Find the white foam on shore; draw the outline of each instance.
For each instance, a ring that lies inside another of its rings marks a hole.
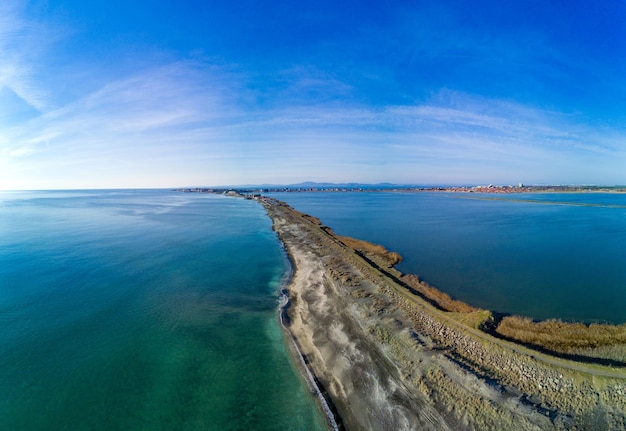
[[[281,325],[289,334],[294,348],[297,353],[303,367],[306,373],[308,383],[315,393],[327,418],[332,430],[335,431],[339,431],[339,427],[332,411],[327,401],[318,385],[315,381],[315,378],[304,358],[295,338],[287,326],[284,321],[284,313],[287,313],[285,308],[289,303],[289,299],[285,291],[281,291],[281,295],[282,299],[279,310],[280,316],[280,321]]]

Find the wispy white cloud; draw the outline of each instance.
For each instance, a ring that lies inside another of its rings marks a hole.
[[[620,163],[626,161],[623,130],[600,131],[573,115],[537,109],[508,101],[490,100],[457,93],[452,100],[437,97],[428,103],[412,106],[390,106],[378,109],[346,107],[301,107],[273,111],[263,118],[239,127],[256,131],[247,133],[248,141],[257,142],[261,148],[272,148],[273,159],[290,158],[309,161],[308,175],[325,171],[329,179],[345,170],[346,160],[361,168],[361,176],[399,178],[409,181],[425,181],[442,169],[453,169],[467,173],[471,171],[473,180],[489,181],[489,176],[494,174],[493,182],[521,180],[538,181],[548,179],[558,182],[555,171],[574,182],[576,177],[597,175],[597,181],[615,182],[622,177]],[[595,168],[599,162],[606,167],[603,174]],[[464,181],[460,175],[447,181]],[[563,172],[565,166],[569,167],[569,172]]]
[[[5,86],[9,88],[29,105],[41,112],[45,111],[48,106],[48,91],[40,85],[37,76],[40,71],[35,66],[55,36],[50,25],[44,25],[31,18],[26,18],[26,3],[18,0],[7,0],[0,3],[0,88]]]
[[[116,167],[121,168],[127,182],[131,164],[138,176],[158,177],[159,172],[165,175],[167,168],[199,155],[205,160],[210,160],[222,151],[219,145],[211,147],[211,142],[216,142],[216,130],[232,121],[232,116],[240,114],[233,111],[229,87],[222,82],[224,76],[208,71],[206,66],[190,63],[175,63],[138,72],[132,76],[111,83],[84,97],[23,124],[4,129],[0,137],[0,162],[7,172],[19,177],[18,169],[36,166],[36,174],[30,168],[22,172],[31,178],[37,176],[40,180],[62,173],[68,177],[75,168],[91,166],[93,174],[103,176],[96,181],[103,182],[116,176]],[[95,180],[87,177],[85,181]]]

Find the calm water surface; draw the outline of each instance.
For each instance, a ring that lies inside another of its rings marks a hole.
[[[382,244],[402,255],[405,259],[397,268],[404,272],[416,274],[455,297],[481,307],[507,313],[526,315],[541,319],[560,318],[567,320],[626,322],[626,194],[542,194],[480,195],[437,193],[365,193],[280,193],[272,195],[302,211],[319,217],[339,234],[351,236]]]
[[[254,202],[220,196],[153,191],[92,191],[84,192],[0,192],[0,430],[322,430],[326,425],[310,392],[290,362],[277,321],[278,290],[289,265],[263,208]]]

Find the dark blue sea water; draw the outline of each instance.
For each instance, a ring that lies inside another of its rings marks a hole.
[[[441,193],[280,193],[273,195],[299,210],[319,217],[339,234],[360,238],[384,245],[402,255],[405,260],[397,268],[404,272],[416,274],[431,284],[459,299],[481,307],[501,312],[531,316],[538,319],[557,318],[568,320],[626,322],[626,194],[552,194],[481,195]]]
[[[307,387],[290,361],[277,318],[278,290],[290,268],[264,209],[255,202],[213,195],[187,194],[164,191],[80,191],[72,192],[0,192],[0,406],[0,430],[322,430],[326,423]]]

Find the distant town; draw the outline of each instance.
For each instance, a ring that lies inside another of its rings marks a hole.
[[[427,186],[371,185],[362,184],[354,185],[310,185],[306,186],[296,185],[262,187],[264,186],[228,187],[204,188],[205,187],[175,189],[176,191],[183,192],[210,193],[253,198],[269,193],[329,192],[440,192],[463,193],[483,193],[502,194],[525,193],[577,193],[594,192],[599,193],[626,192],[626,186],[598,186],[548,185],[525,185],[521,183],[517,185],[495,185],[457,186]]]

